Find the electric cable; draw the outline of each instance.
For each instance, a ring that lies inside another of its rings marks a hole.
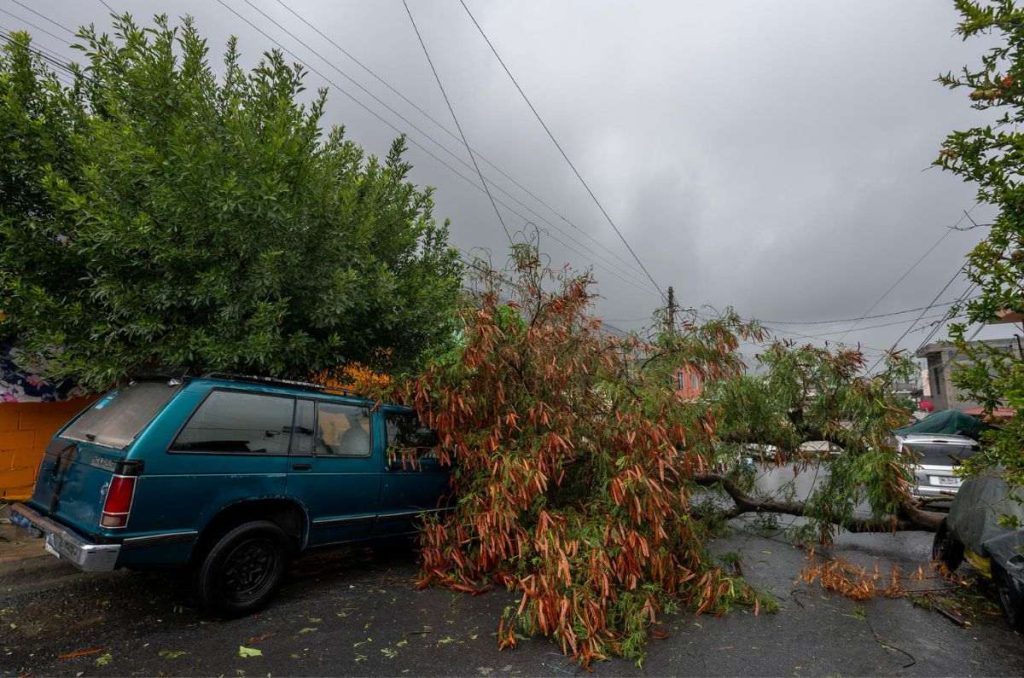
[[[388,104],[334,63],[249,0],[242,1],[281,31],[317,57],[393,115],[442,150],[467,169],[478,172],[478,165],[465,162],[461,157]],[[262,35],[380,120],[398,132],[408,137],[409,133],[396,127],[321,72],[305,63],[297,55],[221,0],[216,1]],[[587,251],[586,256],[576,248],[555,237],[548,230],[544,229],[556,241],[584,257],[591,256],[609,272],[618,272],[620,280],[625,276],[642,281],[628,269],[620,269],[585,243],[576,241],[576,245]],[[571,236],[507,190],[492,181],[490,185],[542,221],[567,236]],[[527,223],[532,223],[531,219],[510,208],[504,201],[494,198],[498,204],[520,217]],[[411,138],[411,142],[435,159],[437,157]],[[622,259],[590,235],[592,240],[620,260]],[[493,198],[486,187],[482,192]],[[584,231],[570,223],[575,228],[586,235]],[[442,162],[447,168],[452,169],[448,163]]]
[[[365,110],[381,122],[399,134],[405,135],[409,142],[433,159],[448,169],[481,192],[486,192],[483,188],[457,170],[403,130],[385,118],[338,84],[336,81],[327,76],[320,70],[303,61],[297,54],[287,48],[254,23],[221,0],[217,2],[258,33],[271,42],[310,71],[318,76],[357,105]],[[644,291],[648,291],[631,280],[616,273],[615,270],[606,265],[605,270],[624,282]],[[501,200],[495,197],[496,202],[510,212],[521,218],[526,224],[532,221]],[[581,254],[573,245],[564,241],[544,229],[551,238],[571,251]]]
[[[546,133],[598,208],[647,277],[662,296],[663,301],[667,301],[666,295],[610,216],[593,191],[577,169],[513,75],[464,1],[459,1],[498,61]]]
[[[315,25],[282,0],[275,0],[275,2],[382,85],[405,102],[450,137],[461,143],[458,133],[439,121],[420,106]],[[635,262],[628,261],[556,209],[483,154],[478,149],[473,148],[478,159],[489,166],[539,204],[543,206],[556,217],[587,238],[618,261],[628,267],[634,266]],[[541,220],[547,220],[520,202]],[[349,79],[369,93],[369,92],[350,77]],[[498,188],[511,197],[511,194],[494,184]],[[322,60],[326,60],[323,56],[318,54]],[[435,141],[442,148],[448,149]],[[420,130],[421,134],[427,134]]]
[[[944,230],[942,234],[934,244],[930,247],[884,292],[875,301],[865,312],[863,315],[868,315],[900,284],[909,276],[911,272],[939,246],[954,230],[964,219],[968,219],[970,212],[974,210],[980,203],[976,202],[969,210],[965,210],[963,216],[951,227]],[[842,341],[846,335],[845,333],[838,341]],[[853,326],[850,331],[854,329],[858,323]]]

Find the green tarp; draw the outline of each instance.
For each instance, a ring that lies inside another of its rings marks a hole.
[[[932,434],[965,435],[977,440],[982,431],[989,427],[977,418],[955,410],[943,410],[929,415],[915,424],[895,430],[896,435],[921,434]]]

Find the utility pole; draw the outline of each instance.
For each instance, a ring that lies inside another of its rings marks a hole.
[[[676,322],[675,322],[677,307],[673,286],[668,286],[667,295],[668,300],[667,304],[667,317],[668,333],[674,336],[676,331]]]

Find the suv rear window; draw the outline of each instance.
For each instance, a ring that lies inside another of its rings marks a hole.
[[[104,396],[70,425],[61,436],[71,439],[123,450],[129,445],[178,390],[178,386],[172,386],[164,382],[140,382],[110,392]]]
[[[904,447],[908,449],[919,459],[918,463],[928,465],[951,466],[972,456],[978,449],[977,445],[965,445],[934,443],[905,443]]]

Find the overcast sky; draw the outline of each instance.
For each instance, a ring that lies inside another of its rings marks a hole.
[[[948,92],[934,81],[937,74],[976,61],[983,44],[962,42],[953,32],[957,18],[950,0],[626,2],[595,1],[468,2],[469,6],[574,163],[661,287],[673,286],[682,305],[734,306],[742,315],[781,322],[858,318],[973,205],[975,189],[930,165],[945,134],[980,122],[962,91]],[[520,230],[526,217],[545,229],[543,245],[555,264],[593,265],[599,283],[600,313],[619,328],[643,327],[661,300],[535,120],[457,0],[410,0],[410,5],[471,146],[553,208],[544,207],[485,162],[480,166],[498,187],[494,194],[520,213],[502,212],[511,229]],[[289,6],[447,127],[455,129],[400,0],[354,2],[287,0]],[[500,262],[507,250],[503,233],[485,195],[413,145],[414,181],[437,187],[437,217],[451,219],[454,244],[466,251],[487,247]],[[194,16],[217,58],[229,33],[237,35],[248,64],[275,45],[214,0],[175,2],[107,0],[111,7],[145,18],[157,12]],[[926,306],[962,263],[964,255],[983,232],[952,232],[871,314]],[[462,159],[469,158],[455,140],[386,88],[273,0],[249,0]],[[241,0],[222,1],[467,176],[472,174]],[[372,153],[383,154],[396,132],[332,87],[327,118]],[[110,24],[100,0],[21,0],[37,11],[65,25]],[[844,340],[886,348],[906,329],[917,313],[865,321]],[[0,26],[30,29],[44,46],[71,55],[70,49],[25,24],[25,19],[61,33],[10,0],[0,0]],[[848,328],[843,325],[778,326],[793,332],[814,335]],[[957,279],[939,301],[953,300],[968,284]],[[901,345],[914,349],[929,332],[913,331]],[[983,205],[972,214],[981,222],[991,214]],[[310,86],[327,84],[311,72]],[[980,336],[1009,335],[1005,327]]]

